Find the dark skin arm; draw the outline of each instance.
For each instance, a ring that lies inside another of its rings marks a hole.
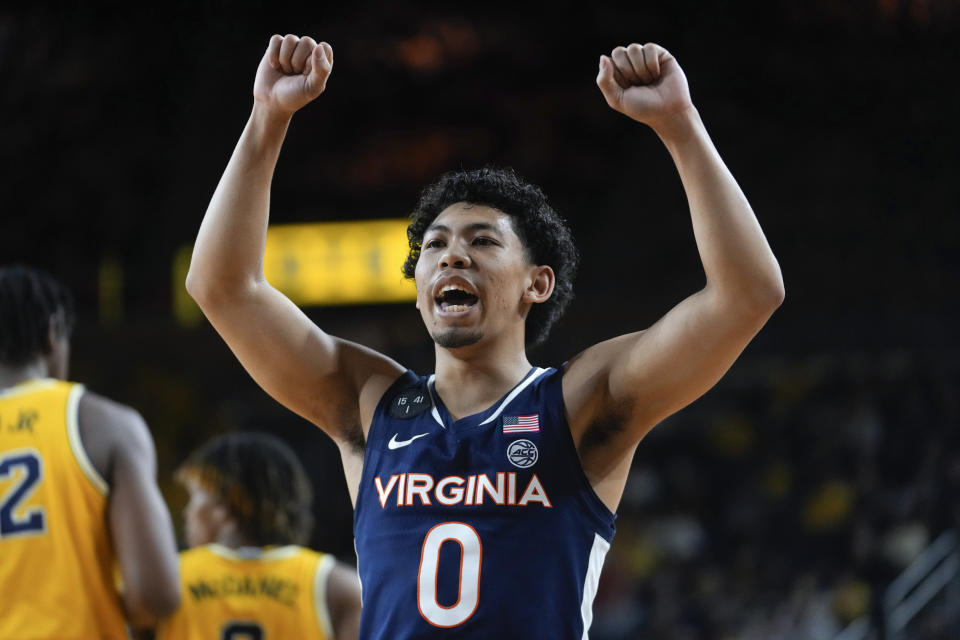
[[[361,610],[360,585],[356,570],[345,564],[338,562],[328,577],[327,586],[327,604],[336,640],[356,640],[358,636]]]
[[[79,402],[79,426],[82,443],[94,467],[110,486],[107,518],[113,544],[123,579],[123,598],[129,622],[134,627],[154,625],[157,620],[170,614],[180,605],[180,591],[176,545],[170,516],[156,484],[156,457],[151,435],[142,417],[134,410],[87,391]]]

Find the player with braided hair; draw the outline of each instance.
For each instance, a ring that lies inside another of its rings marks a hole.
[[[51,276],[28,266],[0,267],[0,559],[0,638],[126,639],[128,626],[144,627],[169,614],[179,602],[175,543],[170,518],[155,481],[155,450],[148,428],[138,413],[66,380],[74,308],[70,292]],[[115,565],[119,565],[123,589],[116,589]]]
[[[251,638],[356,639],[360,613],[359,583],[355,571],[330,556],[304,548],[312,527],[312,491],[308,478],[293,451],[278,438],[258,433],[234,433],[215,438],[192,453],[176,472],[176,479],[187,488],[190,498],[184,512],[186,540],[190,549],[181,554],[182,607],[159,627],[158,640],[203,640],[207,638]]]

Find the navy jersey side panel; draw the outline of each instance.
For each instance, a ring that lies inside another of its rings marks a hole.
[[[534,369],[510,394],[484,412],[453,421],[432,387],[432,379],[406,372],[384,396],[371,423],[355,514],[354,528],[364,605],[360,636],[365,640],[394,640],[442,637],[473,638],[584,639],[599,569],[614,532],[614,518],[591,489],[581,469],[564,414],[560,371]]]

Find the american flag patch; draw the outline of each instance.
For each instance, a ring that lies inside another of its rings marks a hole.
[[[503,421],[503,433],[507,434],[512,433],[539,432],[539,414],[530,414],[532,415],[510,416],[504,416]]]

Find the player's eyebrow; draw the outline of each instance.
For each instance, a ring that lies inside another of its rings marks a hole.
[[[488,231],[499,232],[499,229],[493,224],[485,222],[477,222],[469,224],[464,228],[468,231]],[[432,224],[426,229],[425,234],[434,231],[447,233],[451,233],[451,228],[442,224]]]

